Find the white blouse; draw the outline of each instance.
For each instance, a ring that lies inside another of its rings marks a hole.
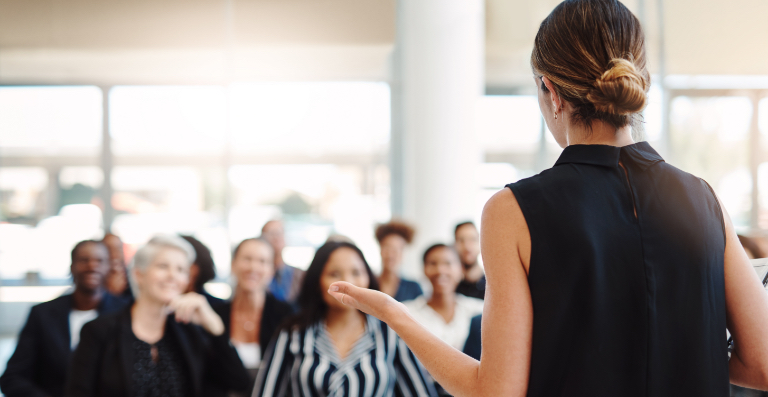
[[[463,349],[469,334],[471,319],[476,316],[482,313],[484,300],[465,296],[461,294],[457,294],[455,311],[452,320],[448,323],[445,322],[444,318],[427,304],[427,298],[422,296],[410,301],[404,302],[404,304],[415,319],[424,326],[431,332],[450,345],[459,350]]]

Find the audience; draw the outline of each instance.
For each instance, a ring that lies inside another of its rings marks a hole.
[[[400,302],[410,300],[422,295],[423,291],[417,282],[401,278],[399,272],[403,259],[403,253],[406,246],[411,243],[414,235],[414,229],[405,222],[392,220],[388,223],[379,225],[376,229],[375,236],[380,246],[382,271],[378,279],[381,291],[391,296],[396,300]]]
[[[266,240],[257,238],[243,240],[235,249],[232,256],[231,270],[236,282],[232,299],[214,308],[224,322],[226,333],[235,347],[241,360],[251,376],[251,387],[247,390],[250,394],[262,357],[273,335],[284,319],[293,312],[290,305],[275,298],[267,289],[274,272],[274,252],[272,247]],[[230,391],[229,396],[242,396],[247,394]]]
[[[302,280],[304,276],[304,271],[291,266],[285,263],[282,256],[285,245],[285,238],[283,221],[277,220],[270,220],[263,226],[261,237],[270,243],[274,250],[274,265],[275,269],[273,279],[269,286],[269,291],[278,299],[290,303],[295,302],[302,284]]]
[[[184,292],[195,292],[204,296],[210,305],[214,307],[224,303],[224,300],[213,296],[205,290],[204,285],[215,278],[216,274],[215,270],[215,266],[210,249],[197,239],[191,236],[180,236],[192,246],[195,252],[195,259],[189,269],[189,282],[188,286]]]
[[[80,343],[73,356],[65,394],[71,397],[103,396],[107,397],[132,396],[203,396],[203,389],[209,382],[227,390],[245,390],[248,386],[248,375],[227,335],[222,320],[212,309],[205,298],[194,292],[183,294],[189,283],[189,267],[195,258],[193,248],[183,239],[173,236],[157,236],[136,252],[134,257],[131,272],[136,298],[132,305],[116,313],[101,317],[85,325],[82,330]]]
[[[232,252],[231,273],[236,281],[231,300],[225,301],[207,294],[203,285],[216,277],[210,249],[192,236],[156,236],[136,252],[129,270],[126,266],[121,239],[110,233],[101,241],[81,241],[72,251],[71,270],[75,292],[33,307],[0,383],[6,397],[174,396],[225,397],[302,395],[381,396],[400,395],[437,396],[439,389],[401,339],[382,322],[338,302],[326,292],[331,283],[341,280],[372,289],[380,288],[408,306],[414,317],[453,346],[479,358],[482,300],[458,294],[460,281],[477,280],[464,294],[476,294],[484,277],[477,263],[477,229],[469,222],[456,227],[456,249],[440,244],[430,247],[424,255],[424,272],[434,288],[430,299],[425,298],[418,283],[399,277],[404,247],[411,242],[415,231],[409,224],[397,220],[378,226],[375,233],[381,249],[382,273],[377,279],[359,249],[345,236],[333,236],[319,249],[306,273],[283,262],[284,234],[282,221],[272,220],[263,226],[262,237],[243,240]],[[292,315],[295,304],[300,305],[300,313]]]
[[[455,248],[457,252],[463,268],[463,278],[457,287],[456,292],[474,298],[484,299],[486,281],[483,269],[479,264],[480,245],[478,229],[473,222],[469,221],[458,224],[455,228]]]
[[[117,235],[110,233],[106,233],[101,242],[108,248],[109,254],[109,261],[110,267],[105,282],[106,291],[115,296],[124,296],[132,299],[131,290],[129,286],[125,260],[124,247],[122,240]]]
[[[332,282],[343,280],[361,287],[378,289],[378,283],[359,249],[354,245],[343,242],[330,242],[319,248],[306,274],[299,298],[301,311],[286,324],[271,343],[258,375],[252,396],[285,396],[292,395],[315,396],[390,396],[394,395],[435,396],[436,392],[426,373],[402,340],[385,324],[356,310],[341,304],[326,292]]]
[[[78,243],[71,252],[71,262],[70,269],[74,286],[74,292],[35,306],[31,310],[26,323],[18,338],[16,349],[7,364],[6,370],[0,379],[0,388],[6,397],[60,397],[64,395],[64,390],[71,352],[79,343],[81,326],[98,316],[118,310],[125,305],[125,301],[114,297],[107,293],[104,287],[105,278],[110,270],[110,257],[107,247],[100,241],[86,240]]]

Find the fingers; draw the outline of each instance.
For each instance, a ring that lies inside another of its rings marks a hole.
[[[352,295],[350,295],[354,293],[354,290],[358,288],[351,284],[346,282],[334,282],[329,288],[328,293],[340,302],[348,306],[357,308],[356,301]]]
[[[200,319],[201,303],[198,295],[185,294],[178,297],[171,301],[168,308],[172,311],[177,322],[184,323],[191,323],[200,324]]]

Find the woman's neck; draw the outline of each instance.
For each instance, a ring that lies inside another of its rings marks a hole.
[[[583,123],[569,123],[566,129],[565,134],[568,146],[577,144],[586,145],[607,145],[620,147],[630,145],[634,143],[631,133],[631,126],[627,125],[618,129],[602,121],[596,120],[589,126],[583,125]]]
[[[167,317],[167,306],[161,303],[144,298],[140,295],[134,304],[131,309],[131,316],[132,330],[137,338],[148,343],[153,344],[162,338]]]
[[[365,315],[356,309],[348,308],[329,308],[325,320],[326,327],[330,330],[341,328],[348,328],[357,323],[364,325]]]
[[[429,306],[436,310],[444,310],[448,309],[452,310],[455,306],[456,302],[456,293],[454,292],[443,293],[435,289],[428,301]]]
[[[263,309],[266,297],[266,292],[263,290],[248,290],[237,288],[232,299],[232,305],[234,310],[253,311],[259,311]]]

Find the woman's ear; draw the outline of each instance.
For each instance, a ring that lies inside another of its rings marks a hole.
[[[554,86],[550,80],[546,76],[542,76],[541,80],[545,85],[548,91],[553,108],[557,113],[561,109],[563,104],[560,96],[554,88]]]

